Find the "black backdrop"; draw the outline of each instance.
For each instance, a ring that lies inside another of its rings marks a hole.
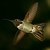
[[[38,15],[37,15],[39,18],[45,20],[43,19],[48,19],[49,18],[48,14],[49,16],[49,9],[46,3],[46,0],[2,0],[4,1],[1,0],[0,3],[0,20],[2,18],[6,18],[11,19],[18,18],[23,19],[24,17],[24,16],[28,10],[31,5],[36,2],[39,2],[39,9],[38,7],[39,11],[38,9]]]

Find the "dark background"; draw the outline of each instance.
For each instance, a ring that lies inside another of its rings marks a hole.
[[[16,18],[23,20],[25,15],[28,10],[30,6],[36,2],[40,3],[39,4],[38,7],[38,11],[36,17],[33,21],[33,23],[38,23],[45,22],[49,20],[50,20],[50,10],[46,3],[46,0],[1,0],[0,2],[0,50],[5,50],[3,49],[8,50],[43,50],[43,48],[50,46],[50,41],[48,40],[42,41],[44,42],[39,42],[39,41],[34,39],[32,35],[28,34],[27,33],[18,45],[17,47],[16,45],[14,49],[11,45],[11,44],[14,37],[16,33],[17,30],[18,32],[18,29],[13,25],[14,24],[7,20],[1,20],[2,19],[18,19]],[[32,36],[32,37],[31,38],[31,36]]]
[[[39,17],[38,20],[39,18],[45,20],[45,19],[49,19],[49,15],[48,17],[50,11],[48,6],[47,5],[46,0],[1,0],[0,3],[0,20],[2,18],[6,18],[10,19],[19,18],[21,19],[24,18],[24,17],[30,6],[36,2],[40,3],[39,4],[39,5],[37,16]]]

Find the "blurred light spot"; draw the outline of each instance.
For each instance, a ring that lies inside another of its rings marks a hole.
[[[43,50],[50,50],[50,47],[46,48]]]

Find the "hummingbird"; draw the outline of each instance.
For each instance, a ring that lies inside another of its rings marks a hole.
[[[43,28],[45,24],[44,23],[38,24],[36,25],[37,24],[32,25],[34,24],[31,24],[35,17],[38,9],[38,2],[35,3],[30,7],[23,20],[22,21],[18,19],[12,20],[10,21],[13,22],[14,25],[20,30],[18,36],[15,35],[15,36],[14,40],[15,38],[14,42],[15,40],[14,44],[18,44],[22,38],[23,38],[26,33],[31,33],[34,37],[40,41],[43,41],[44,40],[43,29]]]
[[[13,42],[14,44],[15,45],[19,43],[22,38],[23,38],[26,33],[31,33],[34,37],[40,41],[43,41],[45,39],[44,36],[44,27],[47,25],[44,23],[36,24],[32,24],[32,22],[34,19],[37,13],[38,7],[38,2],[35,3],[30,7],[23,20],[18,19],[10,20],[9,21],[13,23],[15,27],[16,27],[20,30],[18,36],[16,34],[13,40],[15,41]]]

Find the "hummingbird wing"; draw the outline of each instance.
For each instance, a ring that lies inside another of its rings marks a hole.
[[[28,11],[25,16],[24,21],[31,22],[32,22],[32,21],[36,15],[38,6],[38,2],[32,5],[32,6]]]
[[[25,32],[21,31],[20,30],[17,37],[17,32],[13,40],[13,45],[17,45],[21,40],[24,36],[25,34]]]

